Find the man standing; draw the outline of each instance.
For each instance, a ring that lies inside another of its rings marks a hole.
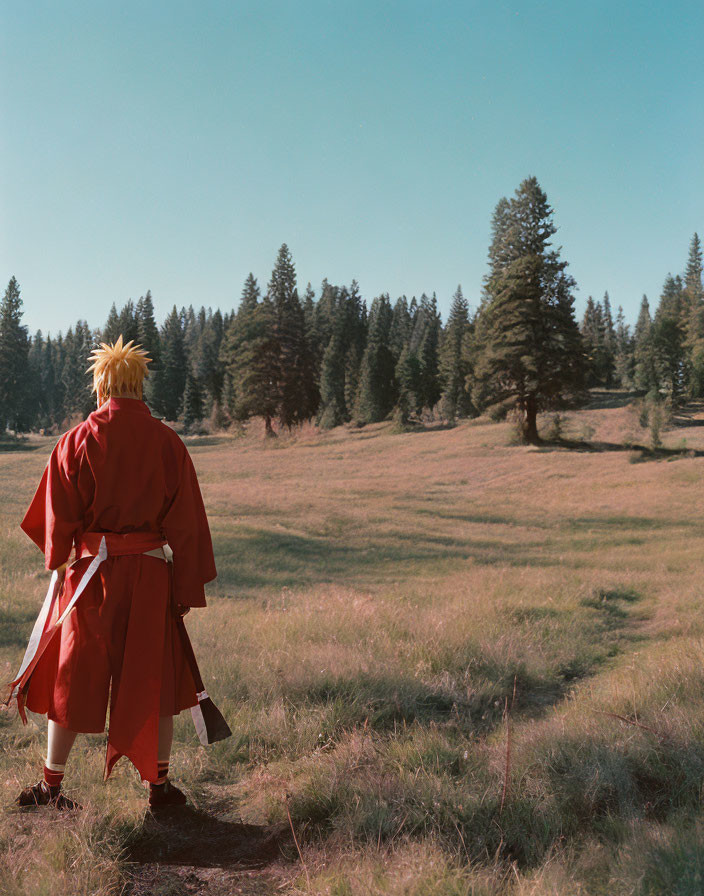
[[[58,440],[21,527],[44,553],[47,568],[54,571],[50,589],[34,629],[20,672],[10,687],[24,721],[24,707],[48,716],[48,748],[43,780],[21,792],[17,804],[76,808],[76,804],[60,792],[65,766],[77,733],[103,733],[108,703],[110,710],[105,779],[122,754],[129,758],[149,787],[150,807],[184,804],[185,796],[167,778],[175,715],[190,706],[198,727],[200,700],[208,702],[182,619],[191,607],[205,606],[204,584],[216,576],[210,532],[195,471],[185,445],[172,429],[152,416],[141,395],[149,359],[144,351],[119,337],[115,344],[104,344],[91,355],[97,410]],[[230,734],[223,720],[219,733],[212,741]],[[66,567],[74,547],[75,561]]]

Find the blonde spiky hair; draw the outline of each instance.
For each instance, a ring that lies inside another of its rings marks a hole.
[[[151,360],[141,346],[133,346],[133,340],[123,345],[123,338],[121,334],[114,344],[101,343],[101,348],[94,350],[88,360],[93,362],[86,372],[93,372],[93,391],[97,393],[99,405],[110,397],[123,392],[134,392],[141,398],[143,380],[148,374],[147,365]]]

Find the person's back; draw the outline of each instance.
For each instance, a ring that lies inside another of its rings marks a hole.
[[[188,707],[198,707],[205,694],[185,628],[179,617],[193,606],[205,606],[204,583],[216,577],[211,540],[196,474],[185,446],[175,432],[153,416],[141,398],[141,377],[138,391],[115,388],[125,364],[143,362],[143,354],[119,341],[95,353],[105,364],[114,395],[98,393],[98,409],[62,437],[55,448],[21,527],[44,552],[48,569],[62,569],[74,547],[76,556],[59,588],[48,594],[18,676],[12,685],[21,713],[24,707],[49,716],[50,732],[45,781],[21,793],[20,804],[49,799],[41,787],[52,782],[52,732],[66,757],[76,732],[103,732],[108,700],[111,718],[105,777],[122,754],[128,756],[152,787],[152,800],[167,792],[175,800],[176,788],[160,790],[167,774],[173,716]],[[230,733],[224,723],[217,737]]]

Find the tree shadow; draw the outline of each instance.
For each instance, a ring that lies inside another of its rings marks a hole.
[[[32,452],[43,446],[39,444],[30,442],[26,439],[22,437],[14,438],[8,437],[0,438],[0,453],[21,452]]]
[[[650,448],[644,445],[633,443],[616,443],[604,441],[591,441],[566,438],[562,437],[555,439],[541,439],[537,447],[542,451],[546,452],[559,449],[565,449],[580,452],[593,453],[616,452],[640,453],[639,461],[670,459],[681,457],[704,457],[704,451],[690,448]]]
[[[228,821],[189,806],[147,811],[141,826],[126,847],[126,860],[138,865],[154,864],[200,868],[241,869],[262,868],[288,855],[285,850],[291,839],[290,827],[283,825],[269,827]]]
[[[671,428],[691,428],[704,427],[704,418],[695,419],[693,416],[681,411],[672,417]]]

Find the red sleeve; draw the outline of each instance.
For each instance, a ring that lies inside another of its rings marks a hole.
[[[63,436],[54,448],[34,497],[21,524],[24,531],[44,553],[47,569],[56,569],[68,560],[73,544],[74,535],[81,525],[83,510],[75,476],[72,471],[70,442]]]
[[[173,553],[175,598],[177,603],[185,606],[202,607],[206,605],[204,585],[216,577],[216,572],[211,537],[204,505],[192,460],[184,445],[177,491],[161,525]]]

